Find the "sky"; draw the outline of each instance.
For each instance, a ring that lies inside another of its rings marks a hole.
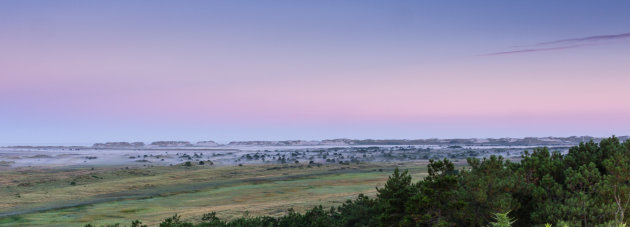
[[[0,145],[90,144],[95,142],[177,140],[196,141],[277,140],[298,139],[313,140],[339,138],[365,139],[468,138],[590,135],[595,136],[630,135],[630,1],[622,1],[242,1],[7,1],[0,1]]]

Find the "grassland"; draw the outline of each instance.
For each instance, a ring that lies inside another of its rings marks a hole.
[[[205,213],[216,211],[220,217],[228,219],[245,215],[255,216],[260,215],[282,216],[291,206],[298,212],[316,205],[334,206],[361,193],[375,195],[375,187],[382,185],[395,167],[409,169],[415,179],[420,179],[426,172],[426,162],[400,164],[386,163],[311,166],[307,165],[253,165],[214,167],[205,165],[148,167],[138,168],[117,167],[47,168],[26,168],[0,172],[0,199],[0,226],[26,226],[37,225],[60,226],[81,226],[87,223],[100,224],[127,223],[137,218],[150,225],[158,223],[162,219],[177,213],[188,219],[197,220]]]

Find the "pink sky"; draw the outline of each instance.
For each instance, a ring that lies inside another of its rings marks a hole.
[[[360,9],[353,18],[345,14],[352,8],[321,6],[309,10],[291,5],[282,11],[263,13],[267,9],[249,8],[206,16],[202,9],[160,7],[136,16],[133,6],[121,12],[106,7],[87,4],[46,8],[16,4],[4,8],[15,8],[0,18],[0,103],[2,107],[0,135],[9,143],[41,142],[93,142],[126,138],[144,140],[171,139],[204,139],[227,140],[254,139],[322,139],[339,137],[360,138],[500,137],[590,135],[601,136],[630,134],[630,107],[627,103],[630,96],[630,39],[613,38],[586,42],[563,41],[548,51],[536,44],[558,40],[627,32],[609,24],[627,14],[611,12],[609,20],[598,18],[605,27],[592,21],[578,28],[579,21],[553,21],[530,32],[515,30],[514,26],[533,26],[537,19],[525,17],[510,23],[497,21],[505,14],[489,11],[488,18],[476,17],[475,10],[445,21],[438,12],[423,16],[438,22],[430,23],[412,16],[386,23],[377,20],[392,18],[378,7]],[[532,52],[487,56],[492,53],[526,50],[536,49]],[[321,12],[330,12],[332,18],[320,19]]]

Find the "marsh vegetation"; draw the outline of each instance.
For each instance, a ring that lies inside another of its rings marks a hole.
[[[136,221],[133,225],[192,226],[477,226],[487,226],[503,215],[516,226],[556,225],[585,226],[625,223],[630,215],[626,201],[630,199],[630,166],[630,142],[611,137],[598,143],[590,142],[564,149],[509,147],[485,147],[481,149],[453,145],[449,147],[385,146],[306,148],[278,150],[231,150],[224,153],[203,151],[159,150],[182,162],[165,165],[151,165],[135,162],[118,165],[80,165],[27,167],[6,167],[0,174],[0,198],[0,225],[97,226]],[[138,154],[124,156],[144,160],[157,156],[138,149]],[[90,155],[88,161],[100,160],[99,155]],[[169,157],[161,154],[156,160]]]

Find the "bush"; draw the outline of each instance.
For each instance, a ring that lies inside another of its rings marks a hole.
[[[138,220],[134,220],[136,221],[132,221],[131,226],[132,227],[147,227],[147,225],[142,225],[142,222]]]
[[[191,223],[182,221],[181,222],[180,217],[182,217],[176,214],[175,215],[171,217],[166,219],[158,225],[161,227],[193,227],[195,226]]]

